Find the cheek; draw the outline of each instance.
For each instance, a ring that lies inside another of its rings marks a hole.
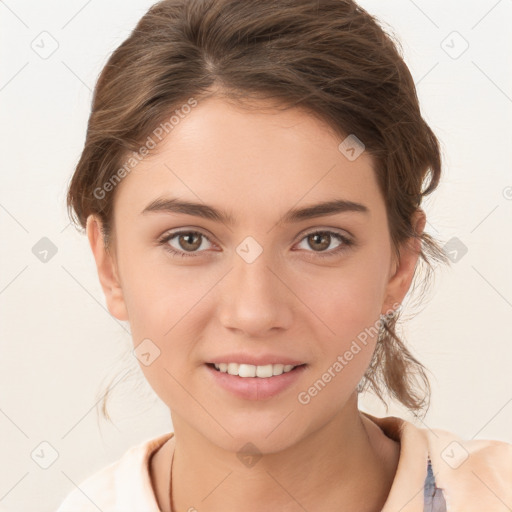
[[[324,419],[335,411],[340,410],[354,391],[369,365],[377,342],[380,324],[379,316],[382,303],[380,299],[381,293],[376,287],[374,278],[378,280],[376,276],[368,272],[340,272],[336,279],[328,279],[322,288],[315,287],[316,293],[311,295],[314,312],[323,322],[319,322],[316,318],[310,317],[317,327],[315,338],[316,342],[316,358],[306,385],[299,390],[297,397],[299,404],[304,405],[311,416]]]
[[[182,373],[197,363],[196,347],[209,317],[213,314],[211,301],[207,295],[219,280],[219,276],[204,267],[172,265],[162,254],[157,258],[148,258],[147,254],[142,254],[132,251],[124,262],[124,272],[123,293],[127,307],[134,348],[136,352],[150,353],[155,362],[146,366],[144,360],[139,358],[143,372],[151,385],[162,399],[162,393],[172,394],[175,387],[179,386],[173,379],[173,375],[180,381],[184,381]]]
[[[385,290],[385,273],[382,261],[369,255],[362,254],[348,264],[322,276],[318,274],[303,284],[302,295],[309,298],[308,302],[312,310],[311,322],[317,325],[315,338],[318,364],[313,367],[312,384],[318,379],[327,384],[321,393],[322,397],[315,402],[326,404],[332,400],[340,406],[357,385],[364,374],[371,360],[378,337],[380,325],[379,319]]]
[[[342,267],[338,271],[331,269],[330,273],[321,277],[313,276],[303,285],[302,296],[308,297],[307,302],[314,314],[324,322],[324,331],[329,334],[328,338],[347,341],[355,337],[366,328],[374,324],[379,317],[384,297],[385,287],[383,276],[383,270],[378,263],[361,261],[361,264]]]
[[[123,294],[133,332],[139,335],[161,338],[172,335],[169,331],[183,318],[190,312],[212,284],[214,276],[209,275],[208,271],[198,266],[189,266],[176,264],[170,260],[163,247],[137,248],[134,243],[132,248],[124,253],[121,272],[124,277],[123,282]]]

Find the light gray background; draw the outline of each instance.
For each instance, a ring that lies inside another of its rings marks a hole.
[[[90,474],[120,457],[129,447],[172,428],[167,411],[142,378],[134,356],[123,356],[132,343],[128,324],[116,321],[107,311],[87,239],[68,224],[64,203],[67,184],[82,149],[94,83],[110,52],[122,42],[153,1],[0,1],[0,84],[2,164],[0,196],[1,244],[0,305],[1,309],[0,408],[1,451],[0,511],[55,510],[66,494]],[[512,131],[511,0],[448,1],[444,0],[361,0],[361,5],[389,25],[402,43],[406,60],[415,79],[424,116],[443,143],[444,175],[440,189],[426,204],[429,232],[468,251],[449,268],[439,271],[432,293],[422,312],[403,329],[414,354],[432,371],[433,404],[422,426],[451,430],[466,438],[499,439],[512,442],[512,323],[512,229]],[[133,368],[137,372],[133,378],[114,387],[110,404],[115,426],[98,418],[98,403],[107,383]],[[378,416],[393,414],[413,420],[401,407],[391,407],[388,412],[370,395],[361,401],[361,408]],[[56,246],[58,252],[43,263],[31,250],[45,236]],[[46,470],[39,465],[50,464],[53,450],[41,442],[49,443],[59,456]],[[59,44],[53,55],[43,54]],[[470,47],[460,55],[466,40]]]

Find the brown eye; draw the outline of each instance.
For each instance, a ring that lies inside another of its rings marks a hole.
[[[331,236],[327,233],[322,233],[321,232],[317,233],[311,234],[307,236],[309,245],[316,250],[324,250],[328,248],[330,244],[331,240]]]
[[[178,234],[178,242],[181,248],[187,251],[194,251],[198,249],[201,245],[202,240],[201,239],[202,235],[198,233],[188,233],[184,234]]]
[[[210,244],[208,237],[200,232],[192,231],[179,231],[181,232],[170,233],[164,236],[159,242],[159,244],[163,245],[165,249],[173,255],[181,256],[185,257],[190,256],[195,256],[205,251],[203,249],[199,250],[202,245],[204,240],[207,240]]]
[[[300,243],[306,242],[306,252],[312,253],[316,256],[321,257],[333,257],[346,250],[353,245],[353,241],[347,237],[339,233],[332,231],[317,231],[308,234],[302,239]],[[338,245],[334,246],[331,250],[327,250],[333,241],[333,239],[338,241]]]

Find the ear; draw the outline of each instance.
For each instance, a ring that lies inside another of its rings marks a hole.
[[[400,248],[400,258],[398,262],[394,257],[390,271],[391,276],[386,287],[385,297],[386,297],[381,314],[389,314],[391,310],[397,309],[397,305],[402,302],[409,289],[413,279],[416,265],[421,248],[421,240],[416,238],[411,237],[402,244]],[[422,234],[424,230],[426,222],[426,216],[423,210],[417,209],[412,218],[412,224],[415,230],[418,235]]]
[[[127,310],[122,291],[115,262],[115,256],[105,249],[103,236],[101,228],[102,227],[101,220],[94,215],[90,214],[87,219],[86,229],[89,241],[95,260],[99,278],[106,300],[107,306],[110,313],[119,320],[128,320]]]

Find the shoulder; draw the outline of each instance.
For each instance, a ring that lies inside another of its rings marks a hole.
[[[388,512],[399,510],[420,510],[424,499],[426,504],[430,498],[438,495],[444,497],[446,509],[452,512],[510,512],[512,508],[512,444],[504,441],[488,439],[465,439],[456,433],[440,428],[431,428],[424,423],[420,425],[395,416],[380,418],[364,413],[379,425],[389,437],[400,441],[400,459],[394,483],[384,510]],[[410,492],[420,488],[424,481],[424,497],[418,493],[412,500]],[[428,476],[427,462],[430,458],[432,477]],[[436,510],[431,508],[423,508],[427,510]]]
[[[437,487],[442,488],[447,504],[452,506],[453,510],[477,511],[478,510],[509,511],[512,504],[512,444],[500,440],[484,439],[465,439],[453,432],[438,428],[424,430],[428,441],[428,450]]]
[[[158,511],[152,490],[148,466],[149,459],[153,452],[166,441],[173,436],[173,433],[167,433],[156,438],[148,439],[129,449],[123,454],[121,458],[98,471],[77,485],[65,498],[56,512],[96,512],[100,510],[104,512],[111,512],[140,507],[149,512],[153,510]]]

